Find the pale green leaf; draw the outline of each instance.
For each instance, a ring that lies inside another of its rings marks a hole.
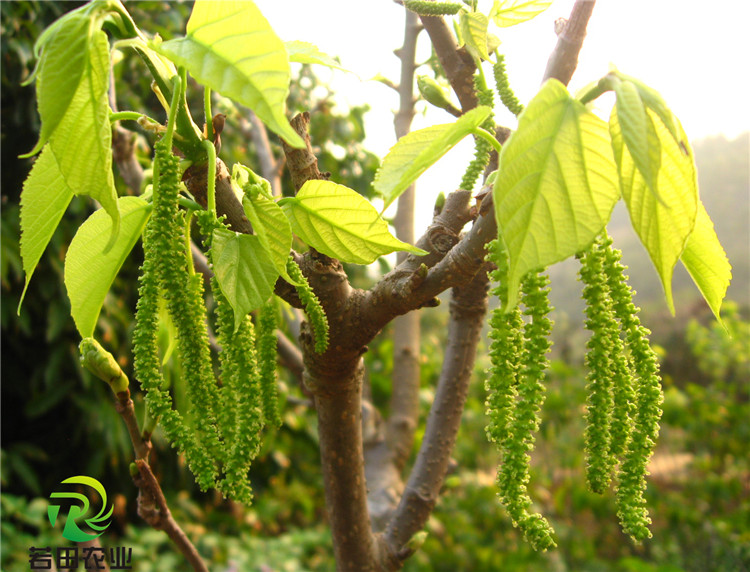
[[[387,224],[380,216],[375,208],[361,195],[349,188],[329,181],[311,180],[305,183],[295,197],[282,199],[279,204],[290,221],[293,231],[307,244],[325,255],[347,262],[362,264],[369,264],[382,255],[401,250],[421,254],[428,254],[424,251],[397,239],[390,234]]]
[[[151,205],[139,197],[123,197],[118,200],[121,217],[121,229],[113,246],[104,254],[104,250],[111,235],[113,221],[103,209],[97,210],[80,226],[68,249],[65,260],[64,279],[71,305],[71,314],[82,338],[92,337],[106,295],[119,270],[140,236],[150,214]]]
[[[467,112],[453,123],[437,125],[412,132],[402,137],[391,149],[376,173],[373,185],[375,190],[384,197],[384,210],[394,201],[425,171],[467,135],[480,126],[491,113],[490,107],[481,106]]]
[[[731,279],[731,266],[715,232],[713,224],[703,205],[699,200],[695,226],[689,237],[684,251],[681,256],[681,260],[704,297],[715,316],[721,323],[720,309]]]
[[[698,205],[698,193],[695,167],[689,149],[683,141],[687,141],[681,126],[675,119],[681,143],[676,142],[669,130],[652,110],[647,111],[653,123],[660,142],[661,166],[657,174],[657,196],[649,190],[644,178],[638,170],[625,143],[616,105],[610,117],[610,129],[613,150],[617,163],[623,197],[627,205],[633,227],[650,256],[661,279],[670,311],[674,312],[671,284],[674,266],[684,250],[690,234],[694,229]]]
[[[296,284],[287,273],[286,266],[293,240],[293,235],[288,219],[277,203],[260,192],[245,192],[243,199],[243,205],[244,211],[253,227],[253,231],[262,244],[279,274],[289,283]]]
[[[50,138],[49,145],[55,157],[59,169],[68,187],[77,195],[85,195],[97,200],[113,219],[112,236],[110,241],[115,240],[119,227],[119,217],[117,197],[112,169],[111,126],[109,120],[108,88],[109,84],[109,46],[106,34],[100,30],[92,35],[88,50],[89,61],[76,92],[69,105],[66,113]]]
[[[652,192],[656,193],[657,177],[661,162],[661,147],[653,121],[647,112],[637,87],[631,81],[622,81],[615,85],[617,113],[624,142],[635,164]]]
[[[292,128],[285,115],[285,102],[289,91],[290,73],[287,53],[283,44],[255,4],[249,0],[213,2],[206,0],[197,0],[187,25],[187,36],[154,45],[154,49],[171,59],[179,66],[185,67],[196,80],[227,97],[252,109],[263,122],[293,147],[304,147],[302,139]]]
[[[273,293],[274,286],[279,274],[257,236],[237,233],[224,229],[216,229],[212,236],[211,256],[214,272],[222,292],[234,310],[235,332],[247,314],[265,304]]]
[[[290,62],[306,64],[317,64],[347,72],[351,71],[342,66],[337,60],[325,53],[319,50],[317,46],[311,43],[302,41],[286,41],[284,43]]]
[[[67,186],[51,149],[47,145],[36,160],[28,177],[24,183],[21,198],[20,218],[21,228],[20,249],[26,281],[19,305],[19,310],[34,271],[55,230],[74,195],[72,190]]]
[[[488,37],[487,32],[489,21],[486,15],[479,12],[469,12],[461,11],[459,19],[459,26],[461,38],[466,48],[475,60],[489,60],[488,47]]]
[[[525,274],[563,260],[588,246],[605,226],[619,197],[616,166],[614,162],[606,123],[587,111],[580,102],[572,98],[563,85],[558,80],[548,80],[519,117],[519,128],[504,145],[499,160],[501,166],[496,176],[493,195],[499,231],[508,249],[510,258],[508,307],[512,308],[517,302],[518,285]]]
[[[24,156],[29,156],[38,152],[50,138],[65,115],[71,102],[77,91],[85,71],[89,64],[89,57],[88,53],[90,18],[84,14],[77,13],[70,17],[61,19],[58,24],[51,27],[50,34],[46,37],[41,58],[38,65],[37,80],[37,104],[41,120],[41,126],[39,139],[34,149]]]
[[[622,82],[626,82],[632,84],[637,89],[639,97],[645,106],[659,117],[675,141],[679,144],[681,141],[686,144],[688,142],[682,140],[681,129],[678,129],[678,122],[674,115],[660,94],[654,89],[635,78],[622,73],[615,69],[609,72],[619,78]]]
[[[489,16],[495,23],[498,27],[510,27],[528,21],[544,11],[551,5],[553,0],[495,0]]]

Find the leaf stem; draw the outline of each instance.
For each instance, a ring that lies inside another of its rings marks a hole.
[[[472,130],[472,134],[476,136],[480,137],[484,139],[492,145],[493,149],[499,153],[502,151],[502,146],[493,135],[484,129],[479,127]]]
[[[596,99],[603,94],[609,91],[613,91],[615,87],[621,80],[612,74],[607,74],[598,81],[596,85],[583,94],[579,99],[584,105]]]
[[[211,141],[214,139],[212,117],[211,100],[211,91],[210,87],[206,86],[204,88],[204,113],[206,129],[206,138]]]
[[[127,120],[137,121],[143,117],[148,117],[143,114],[139,112],[131,111],[121,111],[119,112],[111,112],[109,117],[110,123]]]
[[[208,157],[207,189],[207,210],[216,216],[216,185],[215,181],[216,177],[216,151],[213,142],[209,140],[204,140],[202,143],[203,148],[206,150]]]

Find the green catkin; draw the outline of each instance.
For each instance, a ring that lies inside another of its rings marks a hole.
[[[523,111],[523,106],[516,97],[510,86],[505,67],[504,56],[501,54],[497,54],[497,61],[492,68],[498,94],[502,102],[509,111],[517,116]]]
[[[315,340],[315,352],[320,353],[325,352],[328,346],[328,321],[321,305],[300,268],[291,256],[287,261],[287,272],[290,278],[296,283],[295,287],[301,301],[305,307],[305,311],[312,327]]]
[[[614,344],[614,335],[619,339],[619,327],[614,318],[607,280],[603,272],[601,252],[594,245],[589,251],[582,253],[579,257],[581,264],[579,276],[583,286],[582,296],[586,303],[586,316],[585,325],[592,333],[587,343],[586,364],[589,371],[587,378],[587,402],[585,438],[587,484],[592,491],[601,494],[607,489],[610,483],[615,460],[611,453],[611,424],[614,406],[613,380],[612,376]]]
[[[460,183],[460,188],[471,191],[474,187],[478,179],[489,163],[490,155],[492,148],[491,143],[480,137],[475,137],[475,152],[474,157],[467,168]],[[493,98],[492,91],[486,88],[483,78],[479,75],[474,76],[474,84],[478,99],[479,105],[493,107]],[[492,114],[482,123],[481,127],[493,134],[495,125]]]
[[[260,448],[260,437],[262,429],[261,392],[259,384],[256,356],[254,326],[247,316],[235,331],[233,309],[221,291],[217,280],[214,275],[210,281],[215,304],[215,325],[217,340],[222,348],[219,356],[222,384],[219,401],[221,405],[218,416],[220,432],[224,439],[224,478],[218,485],[218,489],[226,496],[247,504],[252,502],[252,492],[247,475],[249,469]],[[208,211],[201,211],[196,215],[204,237],[204,246],[209,249],[213,230],[223,225]]]
[[[267,426],[278,428],[281,424],[278,402],[278,395],[276,369],[276,358],[277,350],[276,331],[277,325],[276,307],[273,302],[269,302],[261,308],[258,321],[257,355],[259,368],[259,375],[264,419]]]
[[[168,439],[185,456],[190,469],[196,476],[199,486],[204,490],[213,485],[216,476],[214,464],[204,448],[199,445],[193,432],[188,429],[180,414],[172,408],[172,400],[168,391],[164,389],[164,381],[161,370],[161,361],[158,351],[157,339],[159,327],[158,308],[160,290],[156,270],[157,260],[161,253],[161,219],[162,211],[154,211],[143,234],[144,259],[139,280],[139,299],[137,305],[133,338],[134,372],[146,394],[145,401],[151,417],[159,420]]]
[[[524,327],[524,352],[518,380],[518,397],[514,417],[510,425],[508,439],[498,477],[499,494],[508,511],[515,526],[521,529],[527,541],[537,550],[545,550],[555,546],[552,527],[542,515],[529,512],[532,502],[526,489],[529,479],[530,453],[534,447],[534,435],[540,424],[539,412],[544,400],[544,386],[542,382],[547,365],[546,355],[550,347],[551,320],[547,317],[551,309],[548,299],[548,276],[531,273],[522,282],[522,301],[525,307],[524,315],[530,316],[530,320]]]
[[[498,266],[491,277],[500,284],[492,291],[500,300],[500,307],[493,312],[490,354],[492,365],[486,386],[488,393],[486,405],[490,422],[487,428],[488,438],[498,444],[502,457],[497,477],[498,495],[508,512],[515,527],[520,528],[527,540],[535,549],[544,550],[555,546],[552,528],[540,514],[529,512],[532,502],[526,490],[529,479],[530,452],[533,448],[535,431],[539,428],[539,412],[544,399],[544,389],[542,382],[547,364],[546,354],[551,345],[548,339],[551,329],[551,322],[547,316],[550,310],[548,299],[548,278],[543,274],[529,275],[523,282],[523,302],[530,320],[521,333],[523,323],[518,306],[506,314],[502,309],[507,304],[507,255],[499,239],[489,244],[489,259]]]
[[[633,430],[625,451],[618,475],[617,499],[618,513],[623,530],[635,540],[640,541],[651,536],[648,526],[651,522],[644,497],[648,461],[653,453],[659,430],[663,397],[661,387],[657,357],[648,340],[649,331],[642,326],[637,315],[639,310],[632,301],[633,293],[624,274],[625,269],[620,262],[620,252],[612,247],[611,238],[605,237],[602,247],[604,254],[604,269],[612,296],[614,311],[624,330],[635,374],[633,392],[635,397]]]
[[[404,3],[405,8],[420,15],[432,16],[451,15],[456,15],[462,6],[460,4],[449,2],[435,2],[427,0],[405,0]]]
[[[486,431],[489,440],[495,443],[502,449],[509,436],[509,427],[514,414],[517,391],[517,381],[523,341],[522,334],[522,319],[520,309],[517,305],[511,312],[505,313],[503,309],[507,302],[507,276],[508,262],[506,253],[500,240],[496,239],[488,244],[489,258],[498,268],[491,272],[491,279],[498,284],[492,291],[501,303],[493,311],[490,321],[490,334],[491,342],[489,351],[491,363],[485,387],[487,392],[486,411],[489,421]]]
[[[221,458],[223,450],[217,424],[216,413],[219,403],[219,395],[213,372],[206,326],[206,313],[203,298],[202,276],[190,275],[187,268],[183,233],[184,225],[184,214],[178,209],[179,179],[178,160],[165,145],[165,138],[155,144],[153,220],[158,219],[159,225],[154,232],[158,254],[156,268],[160,287],[167,301],[167,306],[177,331],[180,358],[188,396],[197,421],[195,429],[201,443],[216,460]],[[209,475],[196,475],[202,482],[208,482]]]

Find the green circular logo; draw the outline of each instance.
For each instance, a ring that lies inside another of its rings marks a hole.
[[[62,535],[65,539],[75,542],[90,541],[100,536],[108,527],[111,523],[111,518],[113,511],[112,505],[107,512],[107,497],[105,489],[99,481],[91,477],[79,475],[63,480],[61,484],[81,485],[93,490],[101,499],[101,509],[95,516],[89,516],[89,512],[94,512],[90,507],[89,496],[76,492],[53,492],[50,496],[50,505],[47,510],[50,524],[55,527],[61,506],[69,506]],[[84,523],[94,532],[84,532],[79,526]]]

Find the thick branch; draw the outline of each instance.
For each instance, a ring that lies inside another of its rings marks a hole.
[[[457,96],[464,112],[474,108],[478,103],[473,82],[473,75],[477,67],[465,48],[459,49],[457,43],[443,17],[425,16],[420,16],[425,29],[428,33],[439,60],[453,89]]]
[[[118,122],[113,125],[112,139],[113,159],[125,183],[131,190],[134,194],[140,194],[141,185],[143,180],[143,170],[135,155],[135,146],[136,134],[122,127]]]
[[[558,42],[548,61],[543,80],[555,78],[561,81],[564,85],[568,84],[577,66],[578,58],[586,33],[586,28],[594,7],[596,0],[576,0],[571,12],[570,18],[565,23],[558,35]]]
[[[443,367],[419,454],[398,508],[387,528],[383,540],[388,547],[387,553],[397,556],[402,563],[412,552],[406,545],[414,534],[422,530],[437,501],[449,464],[450,458],[460,425],[484,317],[487,307],[487,272],[481,271],[466,286],[454,288],[448,330],[448,338]]]

